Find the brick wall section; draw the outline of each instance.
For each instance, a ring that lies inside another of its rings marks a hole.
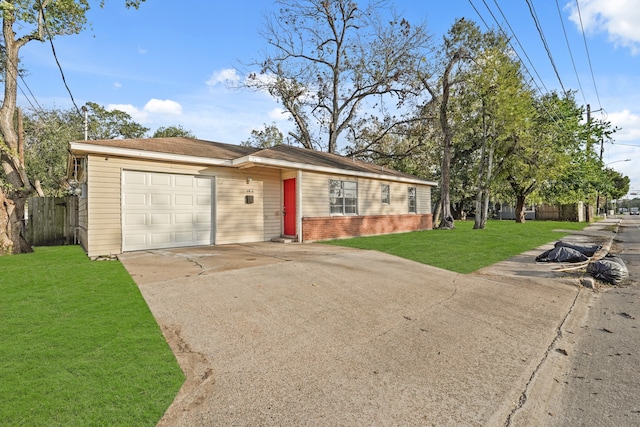
[[[343,216],[302,218],[303,241],[312,241],[333,239],[362,236],[386,234],[432,229],[432,214],[413,214],[409,215],[385,215],[363,216]]]

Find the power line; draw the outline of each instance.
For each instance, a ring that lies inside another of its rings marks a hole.
[[[565,94],[567,93],[561,80],[559,72],[557,68],[549,47],[538,19],[537,14],[533,5],[530,0],[525,0],[529,8],[530,13],[534,21],[537,30],[539,34],[552,66],[562,89]]]
[[[67,83],[62,67],[58,59],[56,51],[54,46],[53,39],[46,22],[45,11],[41,0],[37,0],[40,7],[40,11],[42,15],[42,22],[50,44],[55,61],[59,70],[61,74],[62,80],[65,87],[78,114],[82,116],[80,109],[77,105],[74,98],[70,88]]]
[[[5,56],[5,60],[10,62],[11,67],[5,67],[7,72],[13,74],[13,69],[17,70],[17,76],[12,77],[16,77],[16,81],[19,78],[33,99],[33,103],[25,91],[21,85],[16,84],[18,88],[24,96],[27,101],[31,106],[34,111],[39,112],[43,112],[44,110],[31,90],[29,86],[26,82],[24,78],[19,71],[18,65],[13,62],[13,59],[9,58],[6,53],[6,48],[4,45],[0,45],[0,49],[4,51]],[[37,106],[37,109],[34,104],[34,102]]]
[[[583,99],[584,105],[588,105],[586,98],[579,76],[570,45],[567,34],[558,0],[555,0],[556,5],[565,40],[566,42],[572,64]]]
[[[494,1],[503,18],[508,26],[513,36],[516,40],[520,48],[530,64],[545,90],[544,92],[537,82],[529,69],[522,59],[519,52],[512,44],[507,32],[502,27],[485,0],[482,1],[489,12],[500,31],[506,38],[513,51],[517,56],[520,63],[531,79],[531,82],[535,85],[535,89],[542,95],[549,92],[546,86],[525,50],[523,45],[520,42],[508,21],[508,20],[495,0]],[[552,121],[557,123],[560,121],[560,117],[547,109],[546,105],[543,102],[541,105]],[[468,0],[482,21],[488,29],[491,29],[471,0]]]
[[[550,92],[546,86],[543,79],[541,77],[536,68],[516,34],[509,22],[509,21],[498,4],[496,0],[493,1],[509,29],[511,34],[516,41],[520,48],[520,49],[530,65],[545,91],[544,93],[549,93]],[[527,67],[519,53],[509,41],[509,43],[516,54],[520,60],[521,63],[531,78],[539,92],[542,94],[543,92],[542,90],[534,78],[528,67]],[[502,28],[499,23],[494,16],[494,20],[504,34],[507,34]],[[485,5],[490,12],[493,17],[493,14],[485,2]]]
[[[595,91],[598,102],[599,108],[602,109],[602,107],[596,83],[591,60],[588,47],[585,33],[582,18],[579,4],[578,0],[576,0],[576,5],[580,23],[581,30],[585,47],[586,52],[590,71]]]

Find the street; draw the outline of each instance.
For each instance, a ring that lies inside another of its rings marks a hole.
[[[575,345],[568,355],[570,360],[563,374],[556,376],[554,380],[561,385],[555,389],[561,391],[555,396],[549,396],[550,403],[545,425],[562,426],[640,426],[640,282],[640,218],[624,214],[612,252],[619,254],[624,260],[629,270],[630,282],[628,286],[607,289],[594,295],[588,308],[586,320],[579,329],[569,332],[574,335]]]

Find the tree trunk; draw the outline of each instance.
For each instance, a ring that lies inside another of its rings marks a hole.
[[[433,221],[432,224],[439,224],[442,208],[441,204],[439,201],[436,205],[432,220]]]
[[[3,190],[0,187],[0,255],[16,254],[21,253],[28,253],[33,251],[28,242],[24,239],[23,234],[24,223],[23,221],[26,198],[20,197],[15,197],[12,199],[7,198]]]
[[[449,173],[450,169],[451,149],[451,144],[450,139],[445,136],[445,143],[443,148],[441,194],[441,220],[438,228],[443,229],[453,229],[455,226],[453,217],[451,212],[450,193],[450,178]]]
[[[487,144],[486,131],[481,149],[480,158],[480,163],[478,168],[477,187],[477,193],[475,203],[475,216],[473,229],[484,229],[486,226],[486,220],[488,209],[489,188],[491,177],[491,172],[492,156],[493,150],[489,149],[488,157],[486,154],[487,150]]]
[[[17,87],[17,80],[19,71],[19,50],[30,38],[15,39],[13,28],[15,18],[10,11],[5,10],[2,19],[5,59],[4,76],[4,96],[0,112],[0,131],[2,135],[0,161],[10,190],[0,189],[0,253],[5,254],[12,253],[14,254],[32,252],[32,248],[23,237],[25,204],[28,197],[34,190],[27,175],[22,153],[24,152],[23,141],[16,130],[14,122],[16,115]]]
[[[526,195],[522,194],[518,194],[516,197],[515,221],[517,223],[525,223],[526,219],[525,206],[526,199]]]
[[[450,191],[450,172],[452,144],[453,137],[451,128],[448,118],[448,104],[450,95],[451,85],[449,81],[449,75],[455,64],[460,58],[457,54],[449,64],[443,75],[443,91],[440,106],[440,123],[443,134],[443,151],[441,167],[441,193],[442,215],[441,221],[439,227],[441,229],[451,229],[455,228],[454,220],[451,212]]]

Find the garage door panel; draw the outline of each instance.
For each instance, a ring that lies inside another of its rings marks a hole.
[[[172,221],[171,220],[171,215],[169,214],[162,214],[156,213],[150,215],[150,219],[149,223],[151,226],[164,225],[171,225]]]
[[[130,233],[123,237],[123,245],[126,247],[138,247],[142,248],[146,246],[146,235],[141,233],[138,234]]]
[[[150,201],[150,205],[155,206],[170,206],[171,204],[171,195],[167,194],[151,194]]]
[[[199,206],[210,206],[211,204],[211,196],[203,195],[200,195],[196,196],[196,205]]]
[[[186,232],[176,232],[175,235],[175,241],[178,243],[188,243],[194,240],[196,240],[194,237],[194,233],[190,231]]]
[[[122,201],[123,251],[201,245],[212,244],[212,178],[206,178],[182,175],[132,171],[123,171]]]
[[[179,206],[193,206],[193,202],[194,198],[191,194],[180,194],[175,196],[175,204]]]
[[[184,224],[190,225],[194,224],[194,215],[191,213],[176,213],[174,217],[174,223],[177,225],[186,225]]]
[[[152,245],[161,245],[163,246],[171,244],[171,233],[169,232],[163,232],[165,233],[157,232],[151,232],[147,235],[149,235],[149,243]]]
[[[197,214],[195,220],[195,224],[204,225],[210,225],[211,223],[211,215],[205,214]]]
[[[124,195],[123,201],[126,205],[131,206],[135,205],[139,206],[143,206],[147,204],[147,198],[145,194],[135,193],[128,193]]]
[[[142,213],[138,214],[134,213],[130,213],[123,216],[123,225],[128,226],[144,226],[146,223],[146,214]]]
[[[143,172],[127,171],[123,178],[123,183],[126,185],[142,185],[142,186],[146,185],[146,180],[147,174]]]
[[[175,186],[178,187],[193,187],[194,181],[194,177],[190,176],[175,176]]]
[[[211,189],[212,187],[212,180],[208,178],[202,178],[196,177],[195,180],[196,187],[204,189]]]
[[[162,187],[166,188],[171,186],[171,175],[167,174],[151,173],[149,174],[150,178],[150,186],[153,187]]]

